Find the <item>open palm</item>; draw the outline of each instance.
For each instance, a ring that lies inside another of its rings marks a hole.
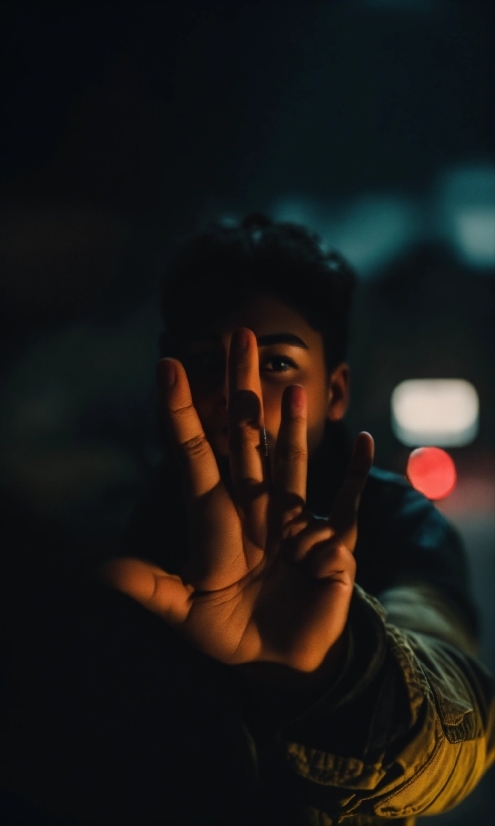
[[[188,516],[189,557],[180,576],[171,575],[149,562],[121,557],[106,566],[105,575],[112,584],[158,614],[201,651],[227,664],[272,663],[310,674],[332,655],[345,630],[356,570],[353,553],[357,537],[356,525],[358,502],[372,462],[373,442],[368,433],[359,434],[344,484],[335,501],[329,519],[316,518],[306,509],[307,449],[306,398],[302,386],[287,387],[283,396],[281,425],[271,466],[263,450],[263,414],[256,339],[252,332],[242,328],[233,335],[229,358],[229,480],[224,481],[193,404],[186,374],[181,362],[170,359],[160,361],[158,372],[163,414],[179,461]]]

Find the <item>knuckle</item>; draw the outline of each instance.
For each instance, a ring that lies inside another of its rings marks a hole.
[[[296,547],[302,544],[300,535],[305,527],[304,522],[298,520],[299,514],[295,511],[287,513],[289,520],[282,528],[282,538],[285,540],[291,539],[295,540]],[[302,539],[304,543],[304,537]]]
[[[198,434],[183,442],[181,446],[187,456],[196,458],[205,456],[209,449],[209,447],[204,434]]]
[[[308,456],[307,448],[301,445],[292,445],[288,452],[288,457],[290,461],[297,462],[307,462]]]
[[[306,540],[304,536],[300,536],[307,526],[307,521],[301,513],[295,511],[293,517],[282,526],[282,541],[295,540],[298,536],[296,547],[297,547]]]
[[[331,553],[332,557],[336,564],[342,564],[345,568],[351,567],[355,568],[355,559],[352,553],[346,545],[339,541],[337,541],[337,542],[331,544],[333,545]]]
[[[252,506],[263,498],[267,492],[267,488],[264,483],[252,478],[246,478],[238,481],[236,486],[237,494],[240,502],[244,508]]]
[[[315,539],[320,538],[324,539],[331,538],[335,535],[335,531],[330,521],[327,517],[318,517],[311,513],[308,523],[308,530]]]
[[[307,423],[307,417],[300,414],[291,413],[290,418],[290,424],[293,428],[297,429],[301,427],[306,427]]]
[[[284,446],[282,445],[279,450],[277,459],[277,463],[284,464],[292,463],[297,464],[301,463],[302,464],[308,462],[308,455],[307,448],[301,445],[288,445]]]
[[[195,411],[192,402],[188,402],[188,403],[180,405],[176,407],[170,407],[170,413],[175,417],[181,419],[190,417]]]
[[[239,423],[236,427],[231,429],[229,433],[229,446],[233,449],[240,449],[244,448],[255,449],[259,448],[261,444],[260,431],[248,423]]]

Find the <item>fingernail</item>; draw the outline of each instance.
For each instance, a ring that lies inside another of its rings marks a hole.
[[[295,385],[291,387],[290,404],[290,411],[293,416],[306,416],[307,412],[307,403],[305,389],[301,386]]]
[[[174,386],[177,376],[176,368],[174,362],[170,359],[162,359],[158,365],[158,371],[159,379],[165,386],[170,387]]]
[[[233,338],[234,338],[234,346],[239,350],[246,350],[249,345],[249,335],[247,329],[242,328],[235,331]]]

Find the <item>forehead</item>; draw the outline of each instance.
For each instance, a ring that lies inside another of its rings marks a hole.
[[[291,334],[301,339],[309,349],[320,349],[323,345],[321,334],[309,325],[305,318],[294,308],[276,296],[269,293],[260,292],[254,294],[239,306],[210,320],[206,319],[196,331],[191,331],[192,338],[199,339],[211,339],[220,340],[226,335],[230,335],[234,330],[240,327],[246,327],[252,330],[257,338],[282,333]]]

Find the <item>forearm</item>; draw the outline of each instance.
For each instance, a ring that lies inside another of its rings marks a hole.
[[[478,644],[471,627],[467,624],[462,614],[440,590],[432,585],[410,580],[387,590],[378,598],[386,611],[387,622],[405,631],[412,631],[436,637],[455,646],[471,656],[478,656]]]

